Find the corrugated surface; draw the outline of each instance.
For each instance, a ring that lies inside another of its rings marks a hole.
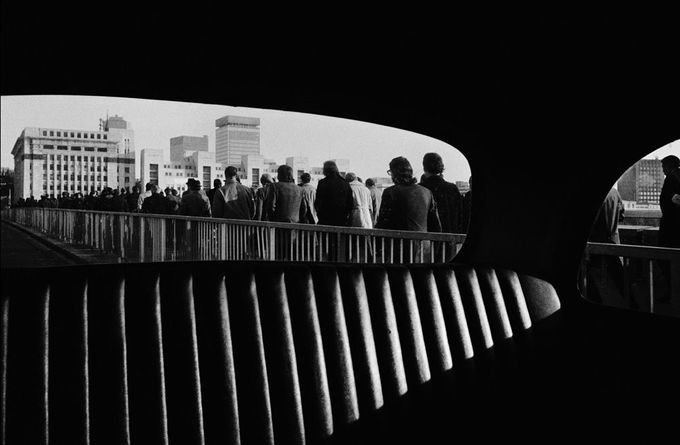
[[[4,276],[2,308],[2,442],[96,444],[310,443],[330,437],[430,381],[451,372],[478,356],[488,356],[497,344],[532,328],[532,316],[544,316],[560,306],[550,285],[509,271],[448,265],[428,266],[359,266],[355,265],[211,263],[151,266],[76,267],[45,271],[28,279],[28,271],[16,271],[13,276]]]

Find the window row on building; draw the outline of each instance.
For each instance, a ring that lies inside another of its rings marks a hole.
[[[106,147],[95,147],[83,146],[82,151],[91,152],[97,151],[98,152],[106,152],[108,151]],[[81,146],[71,146],[57,145],[55,150],[62,150],[81,151],[81,150]],[[41,147],[46,150],[50,150],[55,149],[55,145],[46,144]]]
[[[108,139],[108,135],[104,133],[91,133],[85,132],[57,130],[42,130],[42,136],[47,137],[53,137],[70,138],[107,140]]]

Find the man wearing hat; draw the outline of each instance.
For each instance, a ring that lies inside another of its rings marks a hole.
[[[183,194],[179,210],[180,215],[188,216],[209,217],[211,216],[211,212],[210,205],[207,200],[200,192],[201,188],[201,185],[199,181],[193,178],[189,178],[187,181],[188,190]]]

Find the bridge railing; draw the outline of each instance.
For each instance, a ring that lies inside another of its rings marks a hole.
[[[65,209],[37,208],[4,209],[1,217],[66,243],[116,254],[123,262],[147,262],[201,260],[245,260],[306,261],[392,264],[404,263],[432,263],[449,261],[459,250],[465,238],[465,234],[429,233],[285,223],[131,213],[118,213]]]
[[[673,248],[589,242],[581,265],[580,280],[581,292],[586,298],[600,302],[606,305],[644,310],[652,313],[656,312],[655,304],[659,293],[663,292],[670,296],[680,294],[680,248]],[[680,311],[674,307],[670,314],[680,316]]]

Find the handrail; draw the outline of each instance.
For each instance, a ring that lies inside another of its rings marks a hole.
[[[129,212],[112,212],[92,210],[47,208],[41,207],[22,207],[18,209],[43,210],[62,212],[71,212],[87,214],[98,214],[107,216],[116,215],[128,215],[147,218],[159,218],[190,221],[201,221],[213,223],[236,224],[244,224],[256,227],[279,228],[285,229],[312,230],[319,232],[340,233],[363,235],[397,237],[407,239],[453,242],[463,242],[467,235],[463,234],[432,232],[401,231],[388,229],[363,228],[344,226],[334,226],[315,224],[292,223],[254,220],[227,219],[223,218],[160,214]],[[16,209],[2,209],[2,219],[9,219],[6,212]]]
[[[615,270],[609,271],[606,270],[611,267],[622,270],[623,282],[618,284],[623,287],[623,301],[619,304],[628,304],[631,300],[631,286],[633,274],[631,263],[631,259],[642,261],[648,275],[649,310],[651,314],[655,312],[654,263],[658,261],[670,261],[673,268],[673,263],[680,263],[680,248],[676,248],[619,244],[588,242],[583,260],[581,273],[583,281],[584,295],[588,295],[586,283],[588,279],[589,261],[594,256],[600,256],[599,273],[595,276],[604,283],[611,283],[616,274]],[[604,260],[608,257],[615,257],[614,263],[607,265]],[[609,292],[618,292],[610,288]],[[620,262],[619,257],[623,258],[623,263]]]
[[[653,246],[645,246],[622,244],[616,244],[588,242],[587,245],[586,253],[590,255],[607,255],[634,258],[638,258],[660,260],[680,260],[680,248],[657,247]]]
[[[150,214],[30,207],[3,210],[1,217],[32,228],[67,243],[114,253],[123,261],[234,260],[318,261],[391,264],[398,263],[429,263],[450,261],[465,241],[465,234],[416,232],[307,224]]]

